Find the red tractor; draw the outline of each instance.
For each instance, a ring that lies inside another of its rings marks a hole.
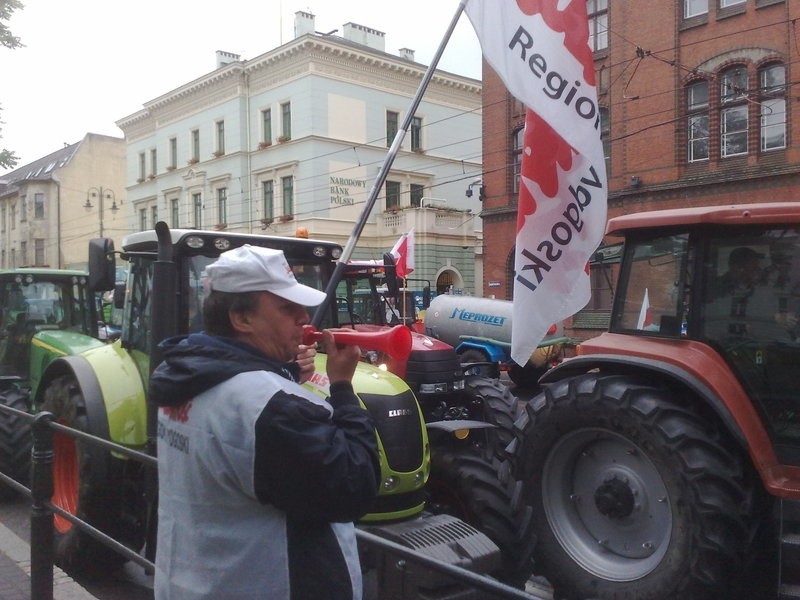
[[[626,215],[609,220],[606,234],[625,237],[609,331],[578,346],[577,356],[548,371],[541,381],[544,390],[527,404],[525,415],[516,422],[517,440],[509,447],[517,477],[523,481],[526,501],[533,506],[537,541],[535,568],[553,584],[556,599],[681,600],[744,598],[800,598],[800,300],[800,203],[791,202],[669,210]]]

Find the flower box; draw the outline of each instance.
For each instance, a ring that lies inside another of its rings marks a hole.
[[[261,150],[262,150],[270,146],[271,146],[271,142],[267,141],[263,141],[258,144],[258,149]]]

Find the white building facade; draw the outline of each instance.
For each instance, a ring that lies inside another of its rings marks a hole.
[[[314,34],[314,15],[301,11],[295,15],[296,39],[253,59],[244,61],[229,53],[217,52],[218,69],[144,104],[143,109],[116,122],[127,139],[127,182],[128,214],[134,230],[150,229],[160,219],[175,227],[292,235],[302,228],[311,237],[346,242],[368,199],[380,167],[427,69],[413,60],[413,51],[403,49],[398,57],[383,51],[383,33],[352,23],[345,24],[342,36]],[[449,286],[472,294],[480,290],[480,199],[464,192],[481,174],[481,82],[437,70],[426,91],[354,252],[354,258],[379,258],[405,233],[414,227],[416,243],[416,269],[412,277],[428,280],[433,288],[443,292]]]

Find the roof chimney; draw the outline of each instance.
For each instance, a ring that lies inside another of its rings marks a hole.
[[[223,66],[232,62],[240,61],[240,55],[220,50],[216,50],[216,68],[219,68]]]
[[[303,11],[298,11],[295,13],[294,34],[295,38],[297,38],[307,34],[313,34],[315,31],[315,17],[312,13]]]
[[[361,44],[373,49],[385,52],[385,33],[377,30],[350,22],[343,25],[343,37],[347,40],[356,43]]]
[[[399,56],[402,58],[411,62],[414,62],[415,58],[415,51],[411,49],[407,48],[401,48],[399,51]]]

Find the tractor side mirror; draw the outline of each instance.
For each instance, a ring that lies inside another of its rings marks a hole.
[[[116,277],[116,269],[114,249],[114,242],[109,238],[96,238],[89,241],[89,288],[93,291],[109,291],[114,289]]]

